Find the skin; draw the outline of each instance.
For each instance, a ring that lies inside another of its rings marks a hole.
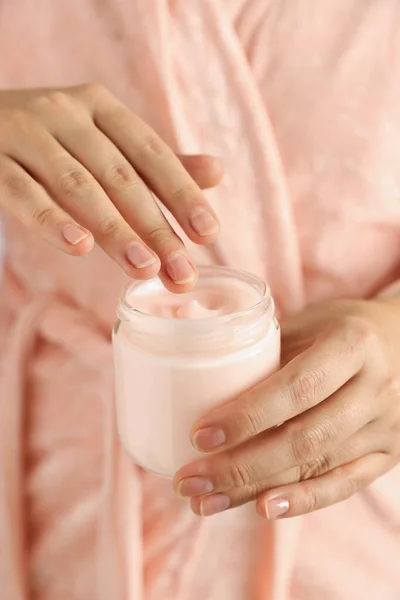
[[[282,322],[283,369],[236,400],[208,414],[192,428],[192,445],[207,453],[204,458],[182,468],[173,482],[179,495],[190,497],[194,513],[205,516],[257,499],[257,512],[268,518],[297,516],[345,499],[396,465],[400,458],[400,356],[396,341],[400,339],[399,300],[370,302],[358,301],[328,303],[304,312]],[[183,243],[160,210],[154,196],[171,212],[193,243],[204,244],[215,242],[219,232],[219,221],[200,190],[218,184],[223,174],[219,160],[205,156],[177,156],[146,123],[99,85],[85,85],[67,89],[46,89],[0,92],[0,206],[55,247],[75,257],[87,254],[97,242],[131,278],[147,279],[159,274],[166,288],[175,293],[188,292],[196,281],[196,272]]]
[[[173,480],[177,493],[190,498],[193,511],[198,515],[206,516],[255,500],[258,514],[271,519],[302,515],[346,499],[369,484],[396,465],[400,459],[400,297],[389,300],[331,302],[311,308],[282,322],[282,341],[283,363],[279,371],[237,399],[211,412],[194,425],[191,437],[193,445],[200,450],[209,452],[203,458],[180,469]]]
[[[222,177],[221,164],[217,159],[205,156],[177,156],[152,129],[102,86],[93,84],[58,90],[44,89],[0,92],[0,208],[10,213],[52,245],[73,256],[86,255],[96,242],[133,279],[149,279],[159,274],[166,288],[175,293],[187,292],[194,285],[197,275],[183,242],[170,225],[155,200],[154,195],[171,212],[191,240],[197,244],[209,244],[215,241],[219,232],[219,220],[199,189],[215,186]]]

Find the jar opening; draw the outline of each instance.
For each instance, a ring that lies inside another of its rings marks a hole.
[[[147,281],[135,281],[130,283],[123,289],[118,310],[118,316],[121,321],[140,322],[143,327],[147,323],[153,327],[171,327],[175,330],[194,331],[218,327],[227,322],[239,321],[256,318],[258,314],[268,313],[273,304],[270,291],[266,283],[256,276],[246,272],[223,267],[202,266],[198,268],[199,278],[193,290],[186,294],[173,294],[165,290],[158,278]],[[149,307],[154,301],[156,306]]]

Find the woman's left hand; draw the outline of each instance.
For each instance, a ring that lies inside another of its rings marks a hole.
[[[292,517],[322,508],[345,499],[366,486],[397,464],[400,459],[400,302],[399,298],[391,300],[332,302],[308,310],[282,322],[282,369],[233,401],[210,412],[195,425],[192,432],[192,444],[199,450],[212,453],[180,469],[174,479],[175,488],[179,495],[190,497],[193,511],[198,515],[207,516],[257,499],[257,512],[266,518]]]

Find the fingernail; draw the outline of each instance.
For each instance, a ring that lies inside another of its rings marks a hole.
[[[213,491],[213,485],[211,481],[205,478],[201,477],[191,477],[184,479],[179,483],[177,488],[178,494],[182,496],[189,497],[197,496],[210,493]]]
[[[230,500],[228,496],[221,494],[217,494],[205,498],[201,501],[200,506],[200,512],[201,516],[210,516],[217,513],[221,512],[229,508],[230,504]]]
[[[185,256],[179,252],[174,252],[176,253],[171,254],[166,263],[166,269],[169,276],[175,283],[180,284],[185,284],[190,282],[194,280],[195,274],[193,268],[190,264]]]
[[[134,267],[139,268],[143,268],[149,266],[153,264],[157,261],[156,257],[140,242],[130,242],[127,246],[126,250],[126,254],[129,261]]]
[[[77,244],[88,237],[89,235],[87,232],[80,228],[75,225],[70,224],[63,227],[63,236],[66,241],[72,245],[76,245]]]
[[[274,519],[278,518],[288,512],[290,505],[288,500],[283,498],[276,498],[268,501],[265,508],[266,514],[267,519]]]
[[[192,437],[192,443],[195,448],[201,451],[207,451],[212,450],[220,446],[226,441],[226,437],[225,433],[222,429],[215,427],[210,427],[197,430]]]
[[[192,227],[199,235],[204,236],[210,235],[218,232],[220,228],[217,221],[210,211],[202,207],[197,207],[193,212],[190,218],[190,222]]]

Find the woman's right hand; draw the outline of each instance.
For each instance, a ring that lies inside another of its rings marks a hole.
[[[196,271],[187,254],[184,244],[165,218],[152,193],[169,209],[190,239],[197,244],[208,244],[216,240],[219,230],[217,217],[201,193],[200,188],[211,187],[220,181],[222,174],[219,160],[204,156],[189,156],[177,157],[149,126],[101,86],[89,84],[68,89],[46,90],[0,91],[0,208],[9,212],[51,244],[71,255],[83,255],[90,251],[95,241],[134,279],[149,279],[159,272],[164,285],[173,292],[184,292],[191,288],[196,278]]]

